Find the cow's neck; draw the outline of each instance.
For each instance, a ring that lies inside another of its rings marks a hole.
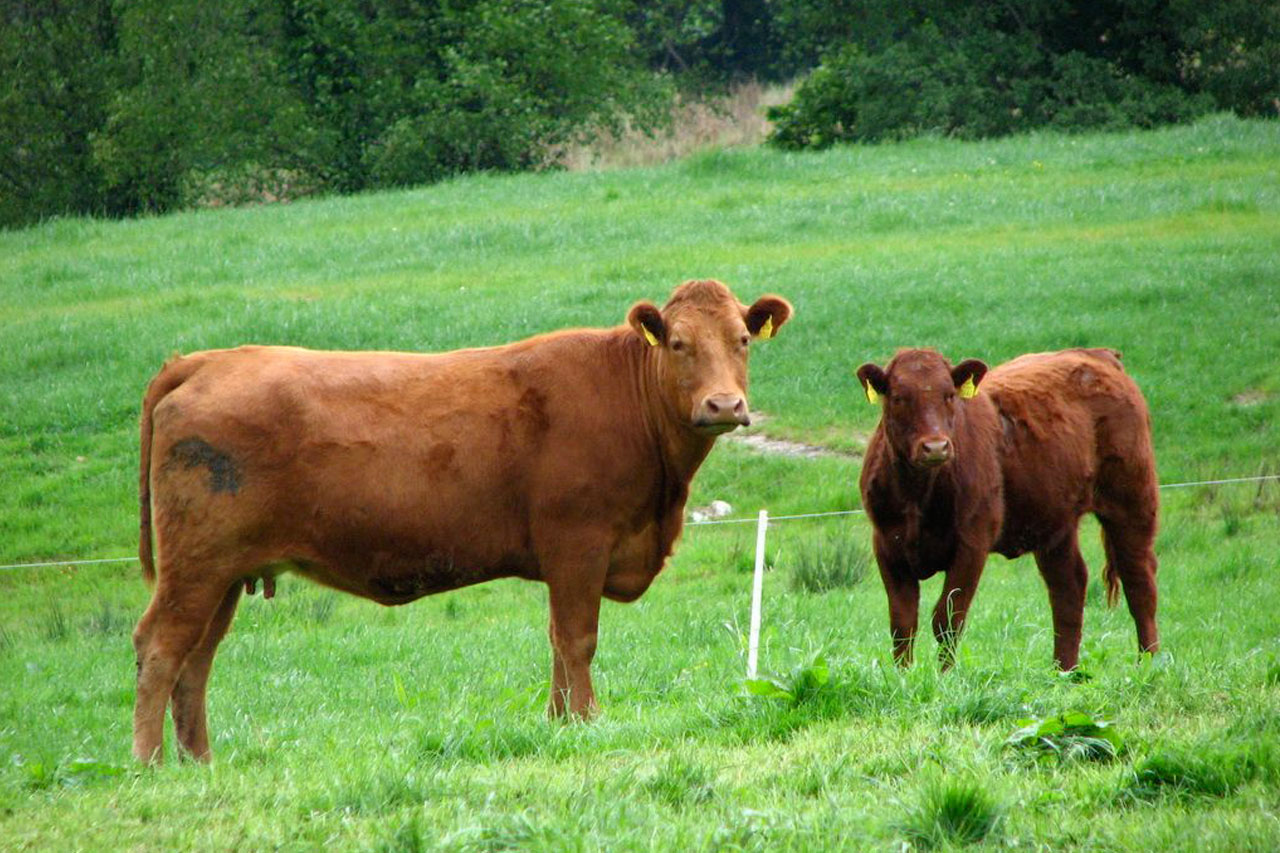
[[[638,378],[637,389],[639,408],[643,414],[649,441],[662,474],[659,498],[661,515],[682,513],[688,494],[688,484],[712,448],[715,437],[701,434],[692,429],[668,401],[657,372],[657,360],[643,343],[633,337],[634,343],[628,350],[637,361],[632,375]]]
[[[940,501],[950,502],[956,487],[953,464],[923,469],[914,465],[907,459],[895,453],[893,457],[894,476],[889,480],[895,484],[899,499],[904,503],[926,508]]]

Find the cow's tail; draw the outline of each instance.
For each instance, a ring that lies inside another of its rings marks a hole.
[[[1103,572],[1103,576],[1106,590],[1106,599],[1108,607],[1113,607],[1118,603],[1121,585],[1119,575],[1110,558],[1106,564]]]
[[[154,584],[156,577],[152,537],[151,487],[150,483],[153,412],[157,404],[192,375],[201,363],[199,359],[175,357],[168,361],[151,381],[143,398],[140,422],[140,460],[139,493],[140,522],[139,537],[139,560],[145,582],[150,586]]]

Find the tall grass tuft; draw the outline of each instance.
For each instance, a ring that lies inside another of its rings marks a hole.
[[[645,791],[653,797],[673,807],[678,807],[706,802],[714,795],[712,774],[703,766],[678,756],[671,756],[663,767],[643,785]]]
[[[349,778],[333,793],[326,808],[355,815],[379,814],[407,806],[417,806],[429,799],[430,790],[415,771],[388,768],[382,770]]]
[[[425,839],[420,819],[415,816],[399,824],[374,848],[380,853],[424,853],[433,846]]]
[[[791,586],[794,590],[812,593],[820,593],[837,589],[854,587],[864,579],[870,567],[870,555],[852,528],[845,527],[838,532],[821,537],[813,537],[803,540],[792,558]]]
[[[132,625],[132,620],[129,614],[106,598],[100,598],[98,606],[90,615],[85,625],[85,633],[91,636],[121,636],[129,632]]]
[[[1259,739],[1233,745],[1201,745],[1197,747],[1171,747],[1156,752],[1138,764],[1126,792],[1141,799],[1149,799],[1167,793],[1189,796],[1224,797],[1233,793],[1241,786],[1258,778],[1273,783],[1280,779],[1280,751],[1271,740]]]
[[[947,845],[965,845],[978,843],[992,835],[1000,825],[1004,814],[1004,805],[984,787],[973,779],[940,779],[934,778],[925,783],[915,804],[908,806],[901,828],[909,840],[921,848],[930,849]]]
[[[56,600],[44,613],[41,626],[41,634],[44,639],[50,642],[60,642],[66,639],[70,633],[69,621],[65,612]]]

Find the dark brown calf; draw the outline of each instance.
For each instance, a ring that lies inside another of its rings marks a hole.
[[[1053,616],[1055,661],[1065,671],[1077,666],[1088,571],[1078,548],[1078,521],[1090,511],[1099,519],[1107,560],[1104,572],[1108,603],[1114,604],[1122,583],[1142,652],[1157,651],[1155,557],[1152,546],[1157,526],[1158,493],[1147,406],[1138,388],[1123,371],[1117,353],[1103,349],[1080,349],[1022,356],[989,372],[982,361],[966,360],[954,367],[936,351],[901,350],[885,368],[868,362],[857,372],[870,401],[884,400],[881,421],[870,440],[860,480],[863,503],[874,526],[874,549],[888,596],[895,659],[904,666],[911,663],[921,580],[945,571],[944,589],[934,609],[932,625],[943,667],[948,668],[989,552],[1011,558],[1033,551],[1049,593]]]
[[[178,742],[191,756],[209,758],[204,695],[214,655],[232,620],[241,592],[263,578],[268,595],[276,575],[287,571],[388,606],[505,576],[541,581],[549,587],[551,657],[550,714],[588,716],[597,708],[590,675],[602,597],[625,602],[640,597],[661,570],[680,532],[690,482],[718,435],[749,422],[746,394],[750,341],[770,338],[792,315],[787,301],[768,295],[745,307],[720,281],[686,281],[663,307],[638,302],[617,328],[565,330],[504,346],[437,354],[315,351],[288,347],[253,347],[196,353],[167,363],[147,388],[141,419],[140,560],[156,592],[134,635],[138,669],[133,753],[144,762],[159,759],[166,706],[171,703]]]

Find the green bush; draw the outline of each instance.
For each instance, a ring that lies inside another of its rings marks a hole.
[[[97,0],[71,0],[56,7],[17,3],[0,11],[0,226],[18,225],[59,213],[163,211],[200,204],[269,200],[320,191],[347,192],[385,186],[419,184],[464,171],[536,168],[550,162],[558,146],[623,126],[652,127],[664,120],[670,87],[644,67],[624,14],[630,7],[624,0],[489,0],[445,5],[428,0],[140,0],[128,4]]]
[[[275,52],[283,22],[258,0],[212,3],[195,0],[140,0],[122,7],[120,20],[120,80],[112,98],[105,126],[95,135],[94,152],[116,212],[162,211],[189,205],[207,196],[240,200],[246,186],[283,172],[300,170],[308,132],[303,105],[281,73]]]
[[[370,145],[364,155],[372,186],[409,185],[467,171],[525,169],[544,165],[556,147],[607,129],[618,129],[624,114],[641,126],[658,121],[665,88],[660,80],[641,73],[630,57],[631,37],[623,22],[592,3],[570,0],[545,4],[490,0],[441,20],[447,46],[407,92],[403,110]]]
[[[1043,127],[1077,130],[1155,125],[1188,120],[1213,109],[1213,99],[1123,72],[1110,62],[1080,53],[1046,54],[1033,31],[1007,33],[997,29],[980,29],[963,37],[948,34],[928,22],[879,52],[871,53],[854,43],[831,55],[798,88],[792,102],[769,111],[775,127],[770,141],[782,148],[821,148],[841,142],[878,142],[932,134],[979,139]]]
[[[100,211],[105,206],[101,171],[90,150],[90,136],[105,120],[114,60],[108,48],[116,38],[110,0],[69,0],[59,4],[6,4],[0,11],[0,227],[18,225],[59,214]]]

